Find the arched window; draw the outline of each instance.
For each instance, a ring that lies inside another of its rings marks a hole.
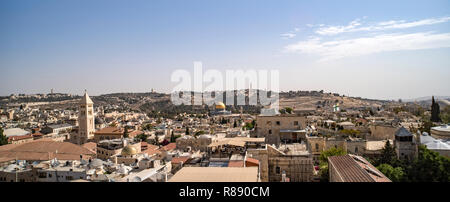
[[[317,143],[316,142],[315,147],[316,151],[320,150],[319,149],[319,144]]]

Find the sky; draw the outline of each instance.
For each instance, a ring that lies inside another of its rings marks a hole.
[[[1,0],[0,5],[0,95],[24,93],[49,93],[52,88],[57,92],[82,95],[86,88],[91,96],[117,92],[148,92],[153,89],[159,92],[170,92],[177,83],[171,82],[171,74],[179,68],[192,72],[194,61],[202,61],[204,69],[216,69],[222,71],[229,69],[278,69],[280,74],[280,89],[284,91],[293,90],[321,90],[352,96],[379,99],[408,99],[433,95],[450,96],[450,1],[400,1],[347,1],[231,0],[227,1],[167,0],[162,1],[86,0]]]

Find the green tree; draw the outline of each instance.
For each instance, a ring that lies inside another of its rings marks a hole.
[[[0,128],[0,146],[3,145],[4,145],[8,144],[8,140],[6,136],[6,135],[3,134],[4,131],[3,128]]]
[[[403,180],[404,175],[403,168],[401,167],[395,167],[395,168],[388,164],[382,164],[377,167],[377,169],[381,172],[388,178],[392,181],[395,182],[399,182]]]
[[[176,141],[175,140],[174,131],[172,130],[170,139],[170,143],[171,141],[172,143]]]
[[[148,135],[144,134],[139,134],[141,135],[138,135],[134,138],[137,140],[144,142],[146,142],[148,138]]]
[[[327,182],[329,181],[328,162],[328,157],[333,156],[339,156],[346,155],[347,153],[344,149],[339,147],[340,148],[338,148],[333,147],[329,149],[324,151],[320,154],[319,161],[319,169],[320,180],[323,182]]]
[[[206,133],[204,132],[206,131],[201,130],[199,131],[197,131],[194,135],[194,136],[198,136]]]
[[[286,107],[285,110],[287,113],[292,114],[293,110],[291,107]]]
[[[386,164],[392,165],[396,165],[397,163],[397,157],[395,149],[390,143],[390,141],[386,141],[384,148],[382,150],[381,155],[377,162],[377,165]]]
[[[431,116],[430,120],[433,122],[440,122],[441,120],[439,115],[440,113],[440,107],[438,103],[436,102],[435,101],[434,96],[432,96],[431,114]]]
[[[248,123],[248,122],[241,128],[244,130],[252,130],[254,127],[254,123],[252,122]]]
[[[450,158],[443,156],[436,152],[430,150],[426,148],[426,146],[421,145],[418,149],[419,153],[417,157],[413,162],[406,166],[406,170],[408,181],[417,182],[450,182]]]
[[[128,138],[129,136],[128,128],[126,126],[124,129],[123,136],[124,138]]]

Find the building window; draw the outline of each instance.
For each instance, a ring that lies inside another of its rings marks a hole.
[[[316,151],[320,150],[319,149],[319,144],[317,143],[316,142],[315,147]]]
[[[269,130],[268,133],[271,134],[272,134],[272,130]]]
[[[298,125],[298,121],[294,121],[294,125],[297,126]]]
[[[280,174],[280,167],[278,165],[276,168],[276,174]]]
[[[276,121],[276,124],[279,125],[281,124],[280,121]]]
[[[355,153],[358,153],[358,147],[355,147]]]

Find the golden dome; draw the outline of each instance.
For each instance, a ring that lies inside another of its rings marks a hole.
[[[136,148],[133,147],[129,145],[127,146],[126,146],[122,149],[121,154],[123,156],[131,156],[137,154],[137,152]]]
[[[218,102],[215,106],[216,109],[218,109],[222,110],[226,108],[225,104],[222,102]]]

